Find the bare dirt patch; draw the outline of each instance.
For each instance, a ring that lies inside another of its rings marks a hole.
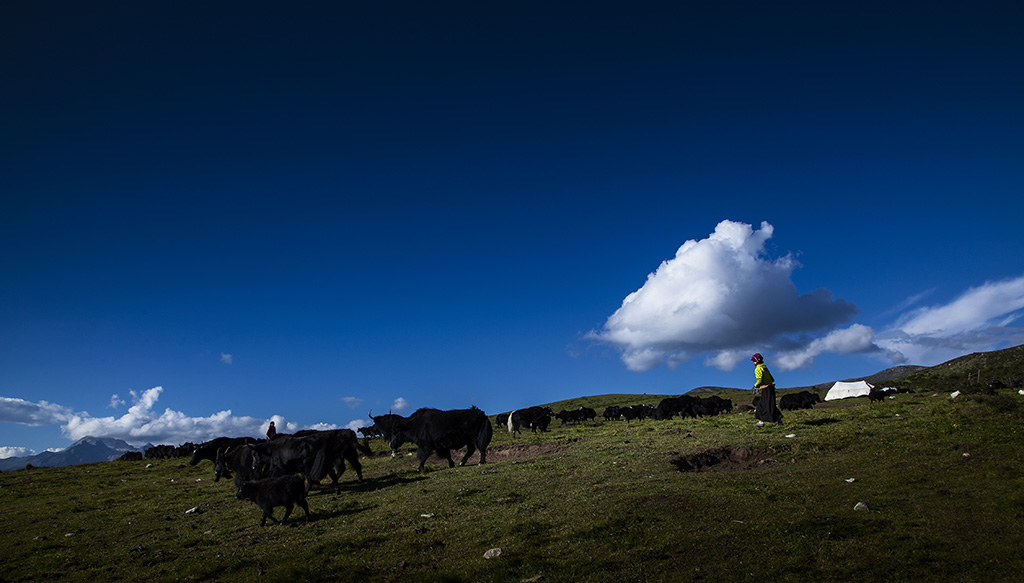
[[[753,470],[769,467],[777,463],[772,452],[768,450],[752,450],[746,447],[737,447],[727,446],[678,457],[671,461],[681,472],[697,472],[706,471],[729,472]]]
[[[568,444],[548,443],[540,444],[515,444],[493,447],[495,446],[488,447],[487,452],[487,458],[489,462],[495,462],[509,460],[525,459],[559,452],[565,450]]]

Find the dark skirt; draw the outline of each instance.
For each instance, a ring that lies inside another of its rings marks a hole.
[[[762,388],[759,401],[755,409],[755,418],[761,421],[777,423],[781,421],[782,417],[781,412],[777,406],[776,401],[776,390],[774,384]]]

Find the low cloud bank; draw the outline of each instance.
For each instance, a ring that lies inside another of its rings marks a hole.
[[[141,392],[130,391],[132,405],[124,415],[95,417],[85,412],[74,412],[71,408],[43,401],[31,402],[16,398],[0,397],[0,421],[36,426],[54,425],[59,427],[64,437],[76,441],[87,436],[117,438],[134,445],[153,444],[179,444],[187,442],[197,443],[221,436],[240,436],[263,437],[270,422],[274,421],[279,433],[293,433],[300,430],[329,430],[343,428],[339,425],[322,422],[308,425],[291,422],[279,415],[263,418],[233,415],[229,409],[204,417],[195,417],[168,408],[160,412],[156,410],[156,405],[164,389],[158,386]],[[0,459],[18,456],[35,455],[35,451],[22,447],[0,446]],[[391,410],[396,413],[406,411],[411,406],[406,399],[399,397],[392,402]],[[343,427],[354,431],[372,425],[372,420],[354,419]],[[112,395],[109,407],[125,402],[116,395]],[[363,403],[358,399],[346,397],[343,401],[351,405]]]
[[[72,409],[45,401],[31,402],[18,398],[0,397],[0,422],[13,422],[33,426],[56,425],[63,424],[73,417]]]
[[[35,455],[37,452],[31,449],[23,447],[14,447],[0,446],[0,459],[6,459],[14,457],[26,457]]]
[[[204,417],[193,417],[168,408],[160,412],[153,410],[164,388],[155,387],[139,393],[131,392],[132,405],[123,416],[94,417],[84,412],[73,412],[70,408],[42,401],[35,403],[16,398],[0,397],[0,421],[38,426],[47,425],[58,425],[66,438],[75,441],[87,436],[117,438],[133,444],[157,443],[178,444],[190,441],[196,443],[220,436],[245,436],[262,437],[270,421],[274,421],[280,433],[290,433],[303,429],[326,430],[340,428],[335,424],[320,423],[304,426],[298,423],[290,422],[278,414],[266,419],[233,415],[229,409]]]

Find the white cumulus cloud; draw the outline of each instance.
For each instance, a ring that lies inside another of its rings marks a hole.
[[[84,413],[76,413],[61,425],[62,433],[72,441],[87,436],[120,438],[131,443],[151,442],[156,443],[166,443],[190,441],[201,441],[224,435],[261,437],[270,420],[245,416],[239,417],[233,416],[230,410],[221,411],[206,417],[193,417],[168,408],[161,412],[153,411],[163,387],[154,387],[141,393],[131,392],[134,403],[123,416],[94,417]],[[279,432],[292,432],[301,428],[298,424],[287,423],[282,417],[274,416]]]
[[[400,413],[410,408],[410,404],[407,400],[402,397],[396,398],[391,407],[391,411],[396,413]]]
[[[220,362],[230,365],[233,363],[233,355],[228,353],[221,353],[220,358]]]
[[[818,355],[826,352],[840,354],[876,352],[878,348],[873,342],[875,332],[869,327],[857,323],[847,328],[835,330],[829,333],[824,337],[816,339],[799,348],[791,350],[785,350],[778,353],[775,360],[780,370],[796,370],[810,365]]]
[[[828,334],[849,321],[857,308],[822,288],[800,295],[791,279],[792,272],[800,265],[791,255],[773,259],[766,254],[765,243],[774,233],[773,226],[764,221],[757,231],[749,224],[724,220],[707,239],[686,241],[671,259],[664,261],[648,278],[642,287],[625,297],[620,308],[607,319],[603,329],[589,333],[587,337],[611,344],[621,349],[623,361],[630,370],[643,371],[665,364],[671,367],[700,354],[707,355],[703,363],[728,371],[755,349],[762,352],[788,348],[813,342],[813,335]],[[819,351],[843,346],[833,340],[815,345]]]

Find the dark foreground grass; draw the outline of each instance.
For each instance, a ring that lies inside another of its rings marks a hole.
[[[193,467],[179,461],[119,462],[0,473],[0,576],[7,581],[256,581],[522,581],[542,577],[542,581],[1021,581],[1024,558],[1024,469],[1021,448],[1024,422],[1016,395],[952,400],[945,394],[919,393],[872,405],[862,402],[789,413],[783,427],[755,428],[749,412],[695,420],[596,423],[514,438],[497,432],[491,450],[493,463],[449,469],[433,458],[424,474],[417,474],[415,457],[376,455],[364,461],[364,483],[346,471],[341,495],[315,488],[308,500],[314,515],[308,525],[297,508],[291,525],[259,527],[260,510],[235,498],[231,482],[213,483],[209,461]],[[726,448],[739,454],[701,472],[680,472],[681,459]],[[485,551],[498,548],[501,556],[486,560]],[[862,501],[869,510],[853,510]]]

